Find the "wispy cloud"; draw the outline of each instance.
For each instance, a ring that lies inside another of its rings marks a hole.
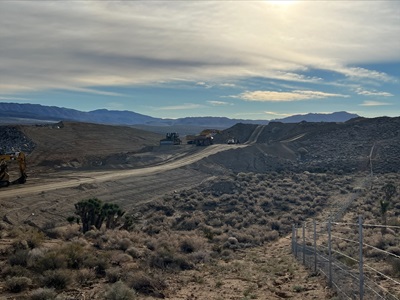
[[[217,101],[211,100],[206,102],[210,104],[213,106],[220,106],[233,105],[233,103],[222,101]]]
[[[350,97],[346,95],[331,93],[327,93],[319,91],[314,91],[294,90],[296,91],[288,92],[266,91],[248,91],[238,95],[231,97],[242,99],[246,101],[251,101],[274,102],[281,102],[298,101],[316,99],[322,99],[330,97]]]
[[[0,101],[17,101],[26,102],[31,100],[32,99],[20,97],[1,96],[0,96]]]
[[[352,67],[348,68],[344,67],[342,68],[338,68],[337,71],[342,73],[346,76],[355,79],[368,79],[380,81],[385,82],[395,82],[396,80],[397,79],[385,73],[358,67]]]
[[[383,106],[392,105],[391,103],[376,101],[365,101],[359,106]]]
[[[360,95],[368,96],[372,96],[389,97],[394,96],[394,95],[388,92],[377,91],[375,90],[371,91],[365,90],[361,88],[357,88],[359,89],[356,89],[356,93]]]
[[[166,106],[155,108],[158,110],[189,110],[203,107],[202,105],[191,103],[186,103],[182,105]]]
[[[280,113],[271,111],[265,111],[265,114],[273,116],[286,117],[294,115],[292,114],[284,113]]]
[[[399,41],[400,25],[398,18],[400,7],[398,1],[370,1],[367,6],[363,1],[299,1],[282,9],[280,5],[272,5],[266,1],[130,1],[87,1],[83,3],[72,1],[3,1],[1,5],[0,34],[2,53],[0,60],[2,79],[2,92],[7,93],[33,90],[38,91],[62,87],[66,89],[89,88],[87,92],[108,93],[96,91],[95,87],[169,82],[177,78],[197,82],[261,76],[275,79],[300,82],[320,82],[321,78],[299,74],[305,70],[318,67],[339,72],[352,79],[368,79],[386,82],[393,80],[389,74],[354,66],[384,61],[400,61]]]

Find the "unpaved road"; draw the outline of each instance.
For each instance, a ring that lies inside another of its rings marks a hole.
[[[150,201],[173,191],[199,184],[211,175],[185,167],[211,155],[227,150],[245,147],[248,145],[212,145],[190,155],[173,160],[154,166],[139,169],[119,170],[96,172],[63,172],[51,174],[44,178],[27,178],[30,180],[24,185],[0,189],[0,215],[7,221],[14,224],[30,221],[40,226],[47,222],[64,220],[67,216],[72,214],[74,208],[73,204],[80,200],[92,197],[96,197],[102,200],[116,203],[128,211],[139,204]]]

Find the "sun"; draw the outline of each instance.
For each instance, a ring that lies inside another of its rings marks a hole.
[[[273,1],[271,0],[267,0],[267,2],[273,4],[273,5],[286,6],[294,4],[297,1],[295,0],[277,0]]]

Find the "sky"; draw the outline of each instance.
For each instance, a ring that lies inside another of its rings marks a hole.
[[[231,118],[271,120],[297,114],[346,111],[366,117],[389,116],[400,116],[400,1],[344,1],[300,1],[221,1],[193,0],[181,1],[47,0],[0,0],[0,102],[29,103],[71,108],[83,111],[100,109],[127,110],[159,118],[176,118],[194,116],[222,116]]]

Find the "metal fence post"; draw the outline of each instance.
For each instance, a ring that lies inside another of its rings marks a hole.
[[[297,227],[297,225],[295,225],[295,256],[297,260],[298,249],[297,234],[297,230],[298,232]]]
[[[302,259],[303,261],[303,265],[305,265],[305,250],[306,246],[305,241],[305,222],[303,222],[302,229],[302,244],[303,242],[302,249],[303,255]]]
[[[328,285],[331,289],[332,285],[332,255],[331,238],[331,221],[329,218],[328,225],[328,247],[329,263],[329,267],[328,274],[329,272],[328,281]]]
[[[314,218],[313,223],[313,229],[314,233],[313,231],[314,248],[314,273],[318,272],[317,271],[317,255],[316,238],[316,222]]]
[[[295,225],[293,222],[292,227],[292,239],[291,243],[292,241],[291,247],[292,245],[292,253],[294,256],[295,252]]]
[[[364,292],[364,283],[363,264],[363,220],[361,214],[359,217],[358,223],[359,221],[359,284],[360,284],[359,288],[360,296],[360,300],[363,300]]]

